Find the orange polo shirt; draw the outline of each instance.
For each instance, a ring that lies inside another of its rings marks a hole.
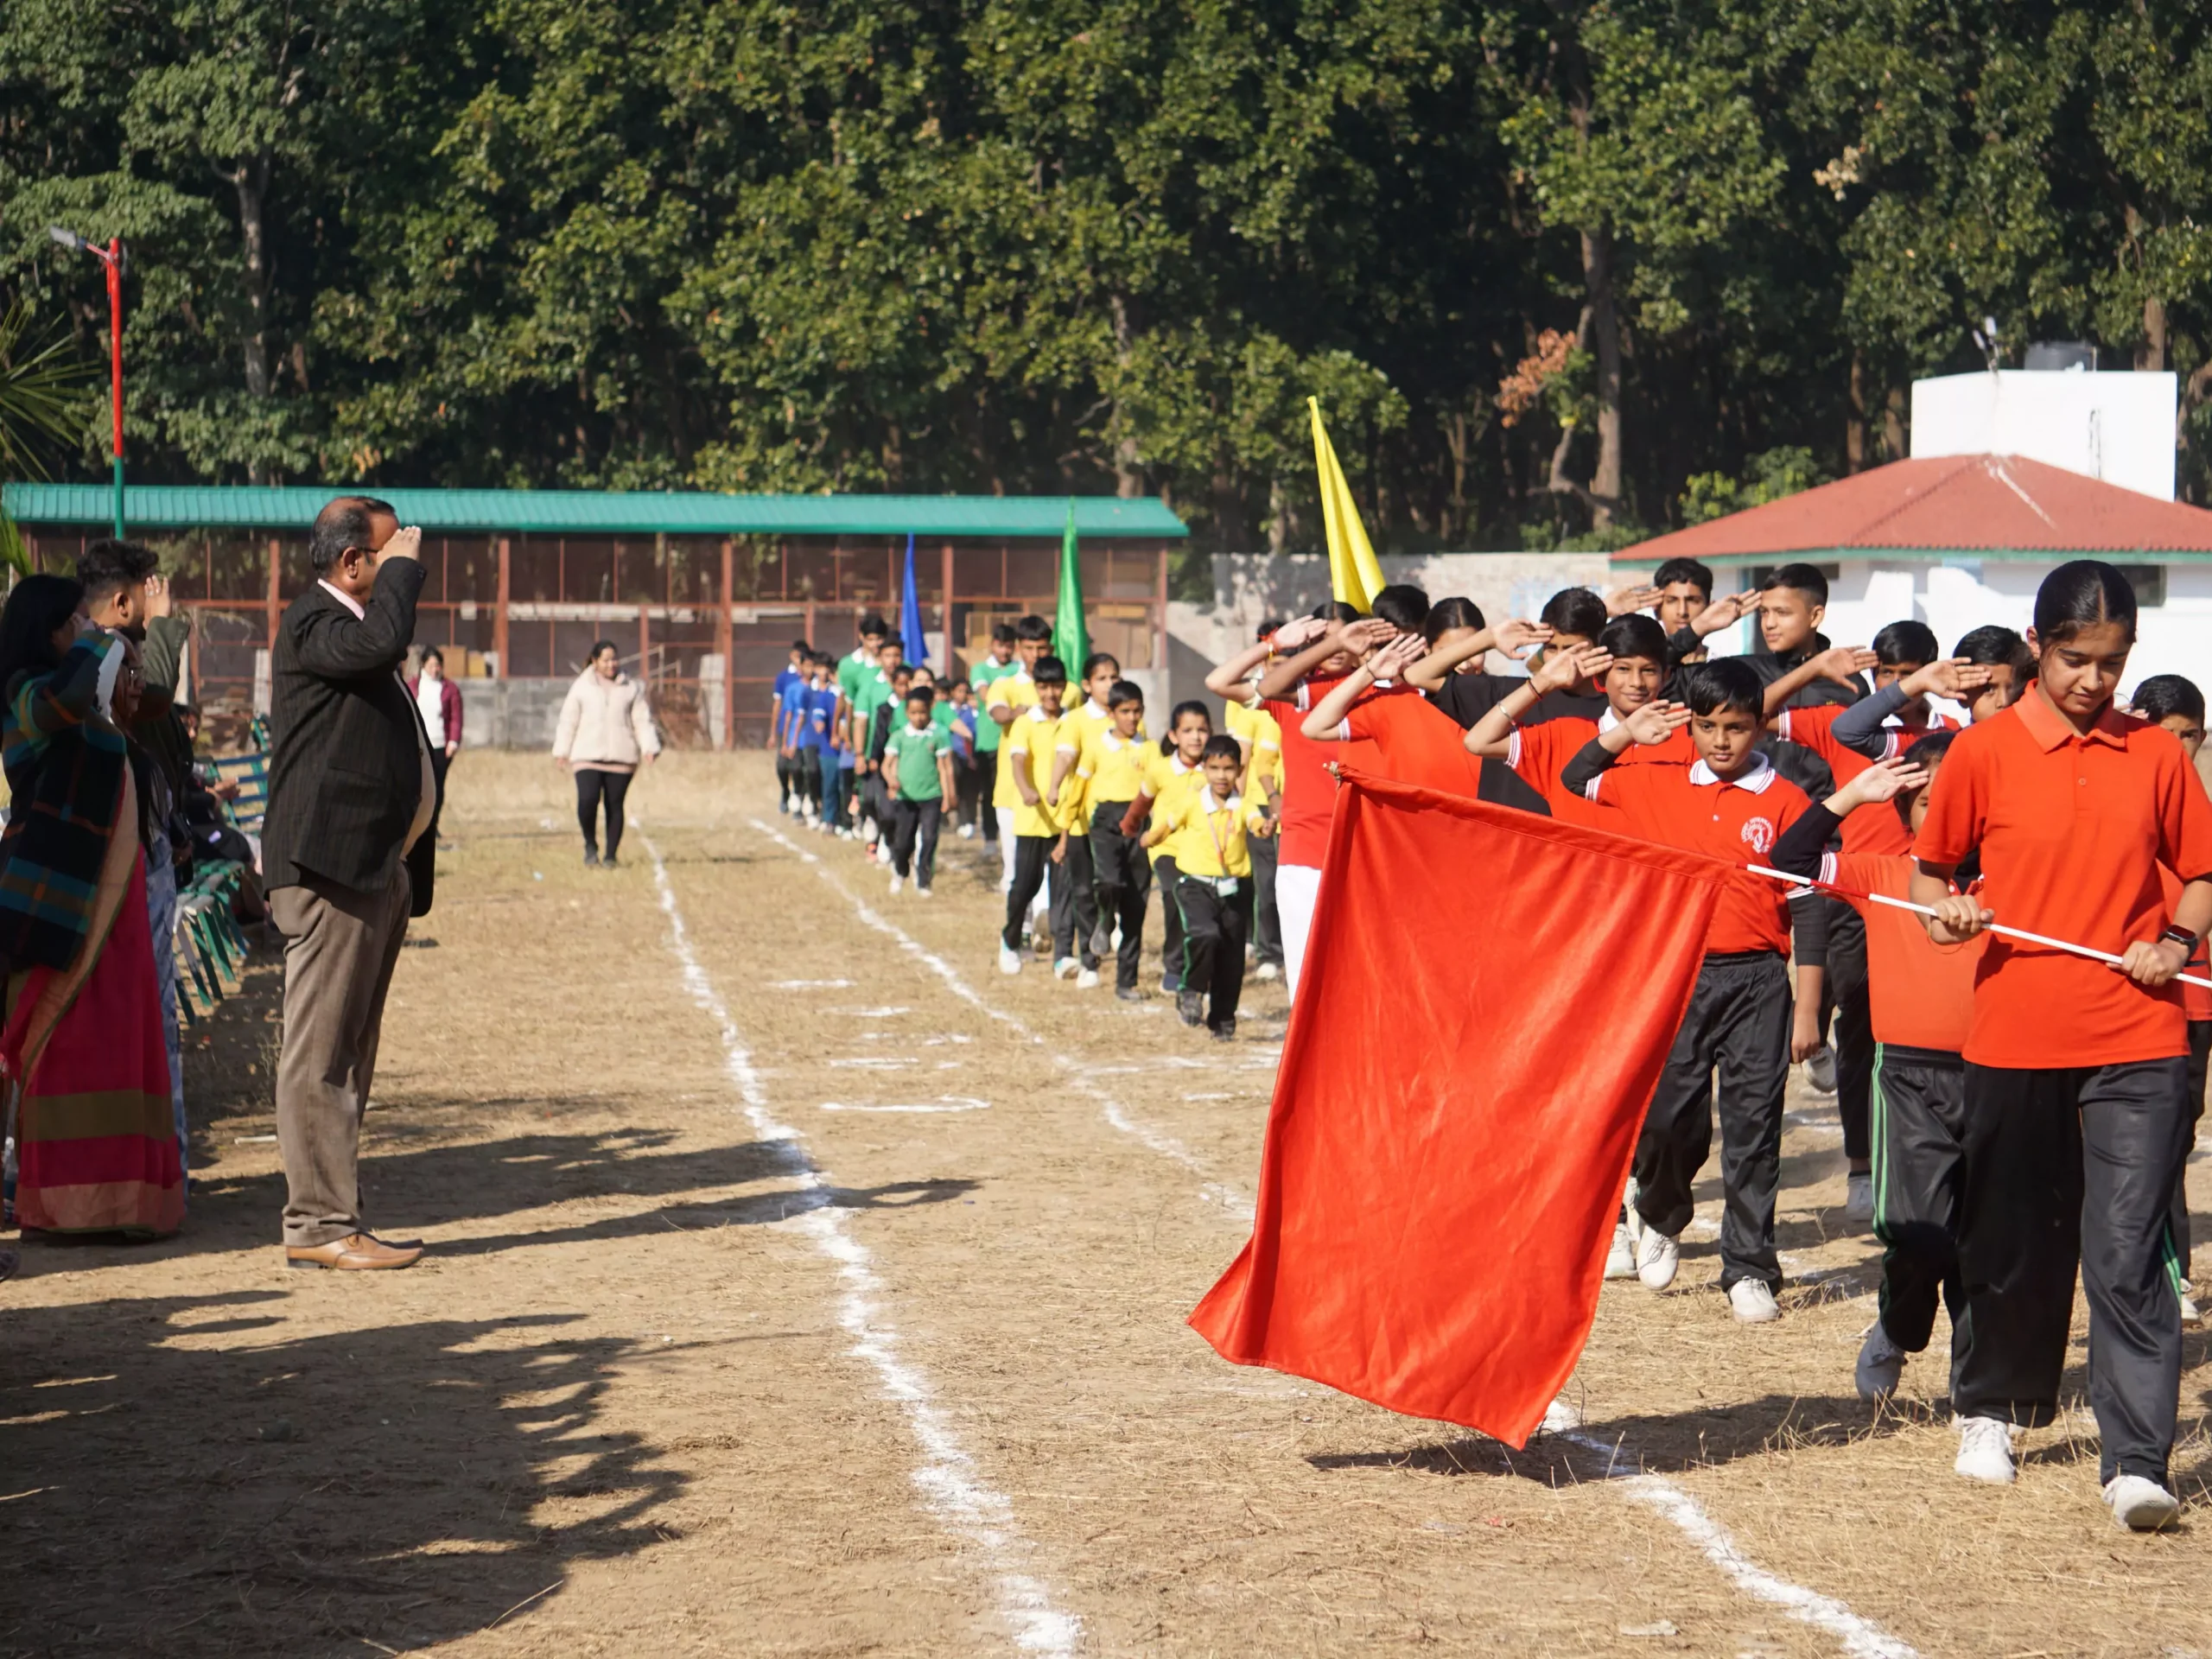
[[[2190,983],[2180,987],[2185,1018],[2190,1023],[2212,1022],[2212,991]],[[2159,869],[2162,895],[2164,900],[2166,921],[2171,924],[2184,884],[2171,870],[2162,865]],[[2184,971],[2201,977],[2212,977],[2212,963],[2208,963],[2208,945],[2202,941]]]
[[[1356,704],[1338,728],[1344,741],[1372,741],[1375,768],[1386,778],[1402,783],[1471,797],[1478,792],[1482,760],[1465,748],[1465,730],[1424,696],[1409,690],[1400,695],[1382,695]]]
[[[1620,807],[1628,832],[1653,842],[1707,855],[1739,866],[1766,863],[1779,836],[1810,804],[1761,754],[1737,779],[1723,783],[1701,760],[1686,767],[1664,765],[1613,766],[1592,781],[1586,792],[1593,802]],[[1708,927],[1705,948],[1708,954],[1769,950],[1786,955],[1790,944],[1786,884],[1738,871],[1723,887]]]
[[[1564,787],[1560,780],[1565,766],[1587,743],[1620,723],[1610,708],[1602,718],[1594,721],[1579,716],[1563,716],[1515,728],[1509,739],[1506,763],[1546,798],[1557,817],[1622,831],[1615,814]],[[1617,766],[1660,763],[1688,766],[1697,757],[1685,726],[1670,733],[1666,741],[1657,745],[1632,744],[1614,760]]]
[[[1974,1007],[1975,977],[1990,934],[1947,946],[1930,939],[1918,914],[1860,899],[1853,903],[1866,922],[1869,998],[1872,1035],[1878,1043],[1958,1052],[1966,1042]],[[1820,880],[1852,891],[1908,899],[1915,862],[1910,856],[1847,853],[1825,855]],[[1890,810],[1886,804],[1877,804],[1852,815]]]
[[[1784,710],[1775,721],[1776,734],[1817,753],[1828,766],[1839,789],[1874,764],[1867,757],[1837,742],[1831,733],[1834,723],[1851,705],[1835,704]],[[1844,852],[1904,856],[1910,855],[1912,836],[1894,809],[1880,811],[1871,810],[1850,813],[1843,821],[1842,848]],[[1929,732],[1957,729],[1959,722],[1939,715],[1923,729],[1889,728],[1883,759],[1894,759]]]
[[[1923,861],[1948,868],[1980,848],[1985,902],[1999,922],[2117,954],[2134,941],[2155,939],[2166,922],[2159,865],[2186,879],[2212,874],[2212,803],[2177,739],[2155,725],[2105,709],[2083,736],[2031,686],[2012,707],[1960,735],[1937,775],[1914,855]],[[2044,947],[1993,936],[1981,962],[1965,1058],[1980,1065],[2018,1068],[2071,1068],[2171,1058],[2186,1053],[2185,1018],[2179,985],[2149,990],[2105,964]]]

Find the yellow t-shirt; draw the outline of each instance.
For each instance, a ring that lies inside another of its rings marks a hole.
[[[1164,822],[1166,814],[1173,811],[1185,795],[1204,787],[1203,767],[1186,767],[1179,755],[1161,753],[1156,743],[1146,745],[1144,793],[1151,798],[1151,815],[1154,823]],[[1149,849],[1148,857],[1155,863],[1170,854],[1169,844],[1164,842]]]
[[[1225,706],[1227,730],[1248,746],[1247,766],[1243,790],[1258,800],[1272,801],[1280,794],[1282,761],[1281,728],[1276,720],[1262,708],[1247,705],[1230,699]]]
[[[1067,797],[1064,791],[1062,809],[1057,812],[1045,804],[1044,796],[1049,788],[1063,721],[1047,716],[1033,701],[1006,731],[1001,753],[1006,787],[1013,793],[1015,803],[1014,829],[1018,836],[1058,836],[1065,826]],[[1009,768],[1025,765],[1039,799],[1034,807],[1023,801]]]
[[[1147,774],[1147,757],[1160,759],[1157,747],[1141,736],[1125,740],[1111,726],[1086,732],[1077,768],[1086,781],[1087,798],[1095,804],[1111,804],[1123,808],[1143,792]]]
[[[985,694],[985,712],[982,718],[988,719],[991,706],[1002,705],[1014,710],[1017,726],[1023,710],[1035,707],[1037,699],[1033,679],[1026,668],[992,681]],[[1013,779],[1007,745],[1014,728],[1010,726],[1002,731],[999,748],[993,798],[993,807],[1018,808],[1022,804]]]
[[[1170,831],[1161,848],[1174,858],[1180,874],[1202,880],[1225,876],[1249,877],[1251,872],[1247,840],[1247,824],[1261,821],[1257,809],[1249,806],[1241,794],[1231,795],[1224,804],[1216,803],[1210,789],[1185,790],[1166,820]]]

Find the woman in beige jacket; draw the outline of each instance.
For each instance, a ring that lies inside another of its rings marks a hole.
[[[586,867],[614,868],[624,825],[624,799],[632,774],[654,759],[661,748],[642,685],[620,671],[616,644],[603,640],[594,645],[589,664],[572,684],[561,710],[552,753],[556,764],[574,771],[577,787],[578,817],[583,835]],[[597,820],[604,802],[607,847],[603,860],[598,847]]]

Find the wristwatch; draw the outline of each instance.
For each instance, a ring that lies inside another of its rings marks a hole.
[[[2159,936],[2159,943],[2174,943],[2183,946],[2186,957],[2194,957],[2202,937],[2173,925],[2168,925]]]

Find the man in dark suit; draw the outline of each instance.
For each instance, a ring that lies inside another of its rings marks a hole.
[[[289,1188],[283,1227],[289,1266],[353,1270],[407,1268],[422,1255],[420,1245],[390,1245],[370,1234],[362,1216],[357,1160],[359,1126],[371,1090],[385,999],[410,917],[429,909],[434,843],[426,834],[435,798],[425,733],[398,674],[413,634],[416,602],[426,575],[417,556],[420,531],[400,529],[393,509],[373,498],[333,499],[317,517],[308,551],[318,582],[284,613],[273,653],[270,799],[264,827],[263,862],[271,916],[286,938],[283,1042],[276,1082],[276,1120]]]

